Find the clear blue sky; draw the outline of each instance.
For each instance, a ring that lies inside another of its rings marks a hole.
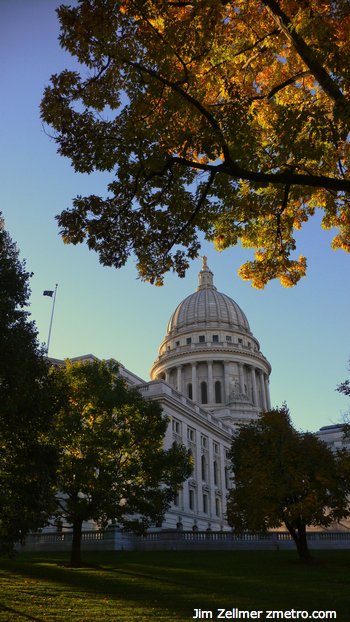
[[[55,0],[0,0],[0,51],[1,55],[0,142],[0,207],[5,217],[6,226],[34,275],[32,279],[31,314],[37,325],[41,342],[47,340],[52,300],[42,296],[43,289],[54,289],[55,282],[59,284],[50,350],[50,356],[61,358],[90,353],[102,358],[114,357],[146,380],[164,334],[169,316],[180,301],[195,290],[200,263],[195,261],[184,280],[169,275],[162,289],[138,281],[134,261],[130,261],[127,267],[118,271],[100,266],[96,255],[83,246],[65,246],[60,238],[54,216],[69,206],[76,194],[105,194],[107,176],[95,174],[88,176],[75,174],[68,161],[57,155],[55,144],[44,131],[39,116],[39,105],[43,90],[51,74],[73,65],[72,59],[61,50],[57,41],[58,25],[55,10],[59,3]],[[336,385],[348,376],[350,291],[349,284],[350,256],[340,251],[335,252],[330,249],[331,234],[320,230],[318,217],[298,235],[299,252],[308,256],[308,276],[294,289],[285,289],[274,281],[263,291],[255,291],[249,283],[240,281],[236,273],[240,264],[248,258],[248,252],[237,249],[218,254],[210,245],[203,246],[218,289],[235,299],[245,312],[264,353],[272,365],[271,384],[272,404],[279,405],[285,400],[290,407],[293,421],[300,430],[315,430],[322,426],[339,422],[349,405],[346,399],[335,391]]]

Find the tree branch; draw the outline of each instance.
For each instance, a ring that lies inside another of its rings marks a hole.
[[[241,167],[232,159],[222,131],[214,116],[196,99],[177,84],[166,78],[153,69],[144,66],[139,62],[123,59],[126,64],[152,77],[164,85],[169,87],[179,94],[185,99],[199,112],[207,119],[218,138],[219,143],[223,151],[225,161],[220,165],[198,163],[179,156],[173,156],[172,161],[181,165],[205,171],[227,174],[237,179],[247,180],[252,182],[261,183],[285,184],[315,187],[319,187],[340,192],[350,192],[350,180],[339,179],[322,175],[309,175],[294,173],[287,171],[279,173],[267,173],[247,170]],[[271,0],[263,0],[267,2]]]
[[[322,175],[304,174],[293,173],[289,171],[277,173],[268,173],[252,171],[243,168],[234,162],[228,163],[224,162],[218,165],[212,164],[204,164],[192,161],[179,156],[173,156],[173,161],[181,165],[205,171],[214,171],[225,174],[237,179],[241,179],[257,183],[268,184],[284,184],[314,187],[348,193],[350,192],[350,180],[339,179]]]
[[[290,188],[290,184],[286,184],[284,192],[284,194],[281,206],[277,213],[277,223],[276,240],[278,240],[280,245],[281,249],[283,248],[283,238],[281,226],[281,217],[283,213],[287,207]]]
[[[317,52],[313,50],[297,32],[291,20],[283,11],[276,0],[262,0],[262,2],[269,10],[275,20],[285,35],[292,43],[301,58],[318,82],[326,94],[339,106],[344,108],[348,108],[348,104],[344,95],[318,58]]]
[[[266,95],[259,95],[252,97],[251,98],[252,101],[257,100],[266,99],[270,99],[278,92],[287,86],[294,83],[295,82],[301,77],[305,76],[306,75],[310,75],[310,71],[301,71],[296,74],[288,79],[272,88]]]
[[[210,189],[214,181],[216,173],[213,169],[210,174],[209,178],[205,186],[197,204],[195,208],[190,217],[177,233],[165,251],[163,258],[165,258],[172,248],[180,239],[182,235],[186,230],[193,222],[200,210],[208,195]]]
[[[141,13],[143,19],[154,33],[155,33],[164,44],[164,45],[168,47],[174,55],[179,61],[183,68],[184,74],[184,79],[176,83],[179,84],[188,84],[188,72],[186,63],[178,53],[167,40],[161,32],[150,22],[148,18]]]
[[[257,47],[265,39],[278,33],[280,29],[276,28],[275,29],[260,37],[252,44],[247,47],[240,50],[232,55],[232,58],[235,58]],[[216,69],[228,61],[224,60],[214,65],[202,75],[206,75],[212,71]],[[264,45],[260,47],[260,52],[264,52]]]
[[[196,99],[186,91],[184,91],[178,83],[175,83],[161,75],[153,69],[146,67],[138,62],[127,59],[122,59],[126,64],[152,77],[164,85],[169,87],[179,94],[185,99],[199,112],[205,117],[216,134],[224,155],[227,162],[232,162],[228,147],[221,129],[218,123],[213,115]]]

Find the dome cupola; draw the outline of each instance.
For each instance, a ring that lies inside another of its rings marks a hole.
[[[167,336],[172,337],[196,328],[209,327],[219,327],[223,330],[228,329],[238,329],[245,333],[250,334],[250,329],[248,321],[242,310],[236,302],[225,294],[218,292],[213,283],[213,274],[210,270],[207,264],[207,258],[203,256],[203,265],[198,277],[199,281],[197,291],[185,298],[176,308],[169,321],[167,331]]]

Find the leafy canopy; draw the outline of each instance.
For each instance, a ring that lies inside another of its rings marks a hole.
[[[18,249],[6,231],[0,214],[0,417],[0,549],[10,550],[15,542],[23,540],[28,532],[44,526],[54,507],[55,454],[48,440],[48,430],[53,416],[51,387],[43,351],[38,344],[36,327],[29,317],[28,307],[30,294],[29,283],[30,273],[26,270],[25,262],[20,260]]]
[[[336,390],[341,393],[342,393],[347,396],[350,396],[350,380],[348,379],[338,385]],[[349,368],[350,370],[350,367]]]
[[[163,450],[163,441],[167,425],[158,403],[147,401],[135,390],[129,389],[118,373],[117,363],[100,361],[73,363],[67,360],[65,366],[51,369],[55,381],[58,409],[51,436],[59,454],[57,483],[58,493],[56,516],[63,516],[68,523],[81,530],[82,522],[92,520],[104,527],[111,518],[127,528],[142,531],[152,523],[161,522],[165,512],[182,482],[189,474],[190,465],[186,450],[176,444],[169,450]]]
[[[296,543],[301,558],[308,558],[307,544],[305,534],[306,526],[329,526],[332,522],[349,514],[349,504],[347,496],[349,492],[349,461],[344,454],[334,455],[330,449],[312,433],[298,433],[292,426],[287,406],[263,413],[258,420],[242,427],[233,441],[231,451],[232,467],[234,474],[234,486],[229,496],[228,505],[228,521],[238,532],[247,529],[258,532],[285,525]]]
[[[344,440],[349,441],[350,437],[350,408],[343,416],[343,434]],[[336,389],[338,392],[343,394],[349,397],[350,395],[350,380],[346,378],[346,380],[338,385]],[[350,472],[349,474],[349,482],[350,480]],[[349,462],[350,460],[350,453],[349,455]],[[350,371],[350,366],[349,369]]]
[[[121,268],[132,252],[136,254],[140,277],[161,285],[165,271],[173,270],[183,277],[191,259],[199,255],[199,233],[221,250],[241,242],[244,247],[256,249],[255,260],[244,263],[239,274],[259,289],[276,276],[287,287],[294,285],[306,272],[306,258],[294,256],[296,232],[319,207],[324,212],[322,227],[339,230],[331,246],[350,251],[350,219],[349,200],[350,50],[349,46],[350,10],[348,0],[249,0],[118,0],[78,0],[77,7],[62,6],[57,10],[61,26],[60,44],[82,64],[81,72],[65,70],[53,76],[42,101],[42,119],[54,128],[59,154],[70,158],[76,171],[91,173],[95,170],[112,172],[107,196],[78,197],[57,217],[65,242],[76,244],[86,240],[89,247],[99,253],[101,263]]]

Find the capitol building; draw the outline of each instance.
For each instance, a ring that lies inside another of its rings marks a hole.
[[[169,319],[165,337],[160,345],[158,356],[151,369],[151,381],[146,382],[119,363],[120,372],[130,386],[138,389],[145,398],[159,402],[169,422],[165,438],[165,448],[169,448],[174,441],[181,443],[189,450],[193,460],[193,472],[185,482],[164,518],[162,529],[204,530],[226,530],[228,526],[225,518],[227,493],[232,485],[232,477],[228,456],[234,431],[238,424],[256,419],[260,412],[271,408],[269,385],[271,366],[260,350],[258,339],[252,334],[248,320],[242,309],[233,299],[218,291],[214,284],[214,277],[204,256],[202,269],[198,274],[198,288],[179,304]],[[74,361],[94,360],[93,354],[70,359]],[[64,362],[51,358],[53,363],[59,364]]]
[[[224,531],[229,529],[226,519],[226,499],[232,483],[229,455],[232,439],[238,425],[255,420],[261,412],[271,409],[269,382],[271,366],[261,351],[259,341],[252,333],[246,315],[235,301],[223,293],[218,292],[214,284],[214,277],[204,256],[196,291],[185,298],[176,308],[169,320],[165,336],[159,348],[159,354],[151,369],[151,381],[145,381],[119,363],[119,370],[129,386],[135,388],[147,399],[159,402],[169,422],[164,442],[166,450],[175,442],[183,444],[192,456],[193,468],[191,475],[185,482],[164,517],[161,529],[178,529],[198,531]],[[334,449],[344,446],[341,424],[323,427],[316,435]],[[93,354],[72,358],[72,362],[93,360],[97,358]],[[55,364],[65,364],[59,359],[50,359]],[[83,528],[92,528],[88,523]]]

